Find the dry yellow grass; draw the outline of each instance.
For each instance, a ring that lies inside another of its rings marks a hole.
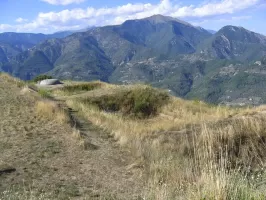
[[[128,148],[136,158],[134,163],[126,161],[126,170],[123,166],[124,160],[130,158],[129,154],[123,154],[107,140],[97,136],[101,132],[85,131],[89,135],[90,141],[85,141],[80,131],[69,127],[65,122],[69,120],[63,108],[53,101],[41,99],[36,93],[36,97],[25,87],[21,93],[20,83],[16,80],[5,75],[0,80],[5,85],[12,83],[8,90],[0,84],[0,94],[5,98],[0,98],[1,105],[0,130],[1,141],[5,141],[1,158],[4,162],[26,166],[34,176],[33,180],[41,186],[48,182],[52,184],[62,182],[57,178],[67,174],[65,183],[70,187],[66,189],[76,195],[78,185],[83,188],[90,183],[91,167],[97,175],[92,180],[103,185],[109,182],[105,187],[114,192],[133,182],[123,179],[136,170],[145,176],[134,179],[139,185],[144,178],[146,184],[141,194],[141,199],[158,200],[186,199],[197,200],[232,200],[266,199],[266,171],[266,107],[262,106],[254,108],[232,108],[220,106],[213,106],[197,101],[188,101],[172,97],[169,102],[160,109],[158,115],[148,118],[140,119],[127,117],[118,112],[106,112],[81,100],[85,98],[113,95],[123,90],[127,90],[143,86],[117,86],[105,84],[100,88],[87,92],[66,96],[55,89],[56,98],[65,99],[68,106],[78,111],[89,121],[112,134],[119,144]],[[44,172],[49,173],[49,178],[39,179],[38,171],[31,166],[42,169],[41,178]],[[79,173],[80,167],[76,164],[82,160],[82,170],[85,174]],[[27,172],[23,172],[20,176],[23,180],[28,178]],[[8,132],[12,134],[12,145],[7,136]],[[49,171],[51,166],[56,167],[58,171]],[[94,151],[90,152],[85,150],[86,145]],[[19,146],[23,151],[16,152]],[[33,103],[37,104],[34,108],[30,107]],[[123,162],[117,160],[121,155]],[[5,179],[4,185],[11,180]],[[66,164],[70,166],[64,171]],[[122,192],[120,196],[126,198]],[[28,194],[19,194],[24,197]],[[97,145],[101,145],[97,151]],[[74,175],[77,179],[71,179]],[[132,188],[133,184],[126,188]],[[72,185],[73,181],[77,185]]]
[[[16,78],[12,77],[9,75],[5,73],[1,73],[0,71],[0,78],[7,83],[14,85],[15,85],[20,88],[24,87],[25,86],[27,85],[22,81]]]
[[[170,102],[161,109],[159,115],[148,119],[137,120],[124,117],[118,113],[112,113],[99,110],[99,109],[84,103],[78,97],[70,98],[66,101],[69,106],[78,110],[89,120],[94,124],[107,130],[121,145],[126,146],[136,155],[141,158],[141,163],[136,166],[145,166],[147,177],[147,185],[145,199],[213,199],[217,200],[238,199],[266,199],[265,187],[264,184],[259,184],[266,178],[264,171],[266,160],[265,152],[266,126],[264,122],[266,120],[265,111],[265,106],[253,108],[232,108],[221,106],[213,106],[197,101],[188,101],[173,97]],[[85,93],[81,97],[87,96],[87,98],[97,95],[105,95],[105,90]],[[120,91],[116,87],[113,92]]]
[[[79,199],[135,199],[141,194],[142,180],[133,170],[128,171],[127,166],[132,163],[133,157],[127,152],[117,147],[104,131],[94,128],[91,124],[85,125],[82,122],[82,129],[79,131],[72,128],[69,123],[63,123],[68,120],[64,112],[65,102],[54,101],[42,98],[38,92],[31,91],[27,88],[18,87],[17,80],[9,76],[0,74],[0,177],[0,199]],[[6,166],[17,170],[10,173],[6,171]],[[76,121],[79,121],[78,115]]]
[[[210,106],[204,103],[200,102],[187,101],[180,99],[176,98],[172,98],[169,104],[163,107],[159,115],[155,117],[148,119],[143,119],[139,120],[126,118],[116,113],[110,113],[102,111],[92,106],[89,106],[79,101],[78,97],[77,99],[73,99],[67,100],[67,104],[71,107],[76,108],[80,110],[86,115],[89,120],[107,130],[113,134],[116,139],[120,140],[121,144],[126,143],[127,140],[131,140],[131,137],[142,138],[150,135],[155,132],[172,131],[180,131],[184,129],[189,125],[198,124],[209,121],[214,122],[228,117],[234,115],[239,114],[239,109],[231,109],[226,107],[222,107]],[[244,111],[248,113],[248,109]]]
[[[59,107],[55,102],[47,100],[42,100],[37,102],[36,103],[36,109],[35,109],[38,115],[44,117],[49,120],[53,121],[54,120],[62,124],[70,122],[68,121],[70,120],[68,115],[64,109]]]
[[[97,81],[89,82],[76,82],[66,81],[68,82],[64,82],[64,87],[60,86],[52,88],[49,89],[53,90],[53,94],[56,96],[68,96],[82,93],[99,88],[107,88],[112,87],[114,86],[103,82]]]

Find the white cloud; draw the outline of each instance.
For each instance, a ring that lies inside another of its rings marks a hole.
[[[70,10],[66,9],[59,12],[55,12],[39,13],[35,20],[32,21],[32,22],[11,26],[18,31],[32,31],[34,32],[39,31],[46,32],[46,30],[53,31],[58,31],[66,29],[68,30],[90,26],[100,26],[114,24],[119,24],[129,19],[138,19],[150,16],[156,14],[160,14],[174,17],[185,18],[192,18],[203,19],[207,17],[213,17],[225,14],[231,15],[245,9],[256,6],[262,2],[262,0],[222,0],[214,2],[207,2],[198,6],[191,5],[187,6],[182,6],[173,0],[162,0],[157,4],[146,3],[146,4],[141,3],[137,4],[128,4],[116,7],[104,8],[100,8],[98,9],[91,7],[84,9],[79,8]],[[51,3],[65,3],[74,2],[74,0],[42,0]],[[83,1],[81,0],[76,0],[75,2]]]
[[[78,4],[83,2],[86,0],[41,0],[41,1],[54,5],[67,5],[75,3]]]
[[[26,19],[19,17],[21,18],[17,18],[15,21],[18,23],[23,23],[28,21],[28,19]]]
[[[196,17],[200,17],[216,15],[221,14],[232,14],[238,11],[248,8],[257,4],[261,0],[221,0],[223,1],[212,3],[210,3],[203,5],[199,7],[190,6],[181,8],[177,10],[177,11],[173,13],[173,16],[180,17],[187,17],[191,16]]]
[[[232,22],[234,22],[244,20],[248,20],[252,18],[253,17],[249,15],[246,15],[242,16],[233,16],[225,18],[219,18],[205,19],[191,22],[192,24],[196,26],[200,26],[212,23],[227,23],[227,25],[232,24]]]
[[[232,20],[247,20],[252,18],[253,17],[249,15],[247,16],[236,16],[232,17]]]
[[[0,31],[11,30],[13,29],[13,26],[6,24],[0,24]]]

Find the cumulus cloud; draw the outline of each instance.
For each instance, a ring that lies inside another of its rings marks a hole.
[[[6,24],[0,24],[0,31],[11,30],[13,29],[13,26]]]
[[[41,1],[54,5],[67,5],[75,3],[78,4],[83,2],[86,0],[41,0]]]
[[[19,17],[21,18],[17,18],[15,21],[18,23],[23,23],[28,21],[28,19],[26,19]]]
[[[22,24],[15,26],[18,31],[43,31],[47,30],[52,31],[58,31],[66,29],[68,30],[82,28],[89,26],[98,26],[119,24],[129,19],[138,19],[150,16],[156,14],[160,14],[175,17],[189,19],[197,18],[202,19],[219,15],[229,14],[230,15],[249,8],[259,5],[263,0],[223,0],[207,3],[197,6],[194,5],[182,6],[176,3],[172,0],[162,0],[157,4],[146,3],[146,4],[141,3],[131,4],[131,3],[124,5],[115,7],[103,8],[97,8],[89,7],[85,9],[80,8],[68,10],[68,9],[56,12],[39,13],[35,20],[31,22]],[[52,3],[74,2],[74,0],[42,0]],[[75,2],[83,1],[81,0],[76,0]]]
[[[219,18],[203,19],[199,19],[196,21],[192,21],[191,23],[196,26],[201,26],[212,23],[220,23],[225,24],[225,25],[229,23],[233,23],[237,21],[246,20],[248,20],[252,18],[252,16],[248,15],[244,15],[242,16],[232,16],[223,18]]]
[[[172,15],[178,17],[189,17],[187,16],[200,17],[209,16],[221,14],[232,14],[240,10],[242,10],[250,7],[255,5],[261,1],[259,0],[223,0],[223,1],[212,3],[206,4],[199,7],[189,6],[177,9],[176,12],[173,12]]]

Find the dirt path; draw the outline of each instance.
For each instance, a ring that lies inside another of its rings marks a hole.
[[[75,111],[70,110],[73,118],[77,123],[77,127],[85,139],[82,140],[73,136],[73,128],[66,124],[62,125],[54,121],[48,121],[38,116],[35,111],[35,106],[36,99],[29,93],[22,95],[20,89],[1,80],[0,91],[0,176],[0,199],[4,197],[1,192],[8,190],[23,192],[29,190],[30,193],[35,192],[50,197],[45,199],[141,199],[144,184],[142,178],[140,169],[130,169],[129,166],[134,163],[134,159],[128,151],[120,148],[109,134],[99,129],[80,117]],[[21,199],[25,196],[21,196],[16,199]]]
[[[130,155],[131,154],[120,147],[109,134],[92,125],[90,122],[82,118],[78,113],[71,109],[69,110],[73,120],[76,122],[76,127],[80,132],[82,136],[84,143],[85,160],[82,160],[81,171],[86,171],[89,173],[85,176],[90,178],[92,183],[94,182],[95,189],[101,191],[101,190],[108,191],[112,196],[116,198],[127,199],[139,199],[141,196],[141,189],[143,189],[143,181],[141,177],[141,170],[137,169],[130,169],[130,165],[134,162],[134,158]]]

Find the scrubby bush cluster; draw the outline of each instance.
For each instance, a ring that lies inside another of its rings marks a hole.
[[[36,76],[33,80],[33,82],[37,82],[36,83],[43,80],[47,79],[51,79],[54,77],[47,75],[40,75]]]
[[[38,92],[39,95],[44,98],[50,98],[51,96],[50,90],[49,92],[47,89],[39,89]]]
[[[159,109],[168,102],[169,96],[166,92],[162,91],[146,86],[144,87],[137,87],[131,90],[127,90],[119,91],[111,95],[107,95],[99,97],[94,97],[88,98],[82,101],[96,106],[101,110],[109,112],[120,112],[124,115],[134,117],[141,118],[145,118],[156,115]]]

